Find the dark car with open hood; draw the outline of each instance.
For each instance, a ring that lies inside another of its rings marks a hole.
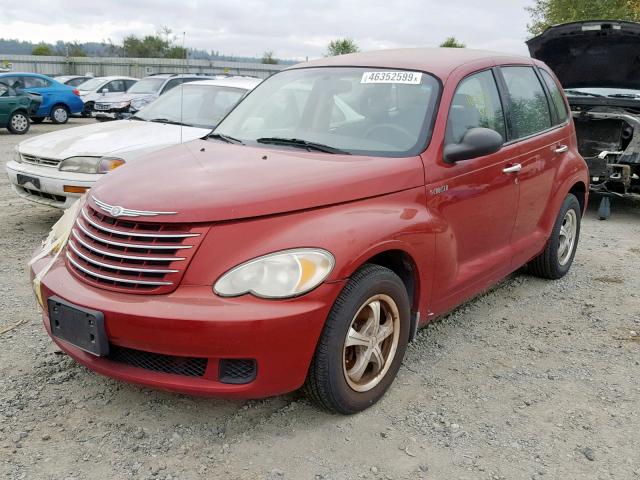
[[[531,56],[544,62],[553,69],[565,90],[574,118],[579,150],[589,166],[592,191],[602,194],[599,212],[600,219],[608,218],[610,211],[610,198],[620,196],[640,196],[640,23],[607,20],[577,22],[553,26],[541,34],[527,41]]]

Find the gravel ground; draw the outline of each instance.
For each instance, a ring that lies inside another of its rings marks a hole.
[[[640,204],[616,201],[610,221],[598,222],[593,204],[584,220],[579,249],[571,272],[561,281],[547,282],[519,273],[420,332],[410,348],[397,380],[382,402],[360,415],[345,417],[321,413],[297,393],[261,401],[233,402],[175,395],[124,384],[93,374],[55,351],[44,330],[25,272],[26,261],[61,213],[17,199],[3,174],[0,178],[1,305],[0,330],[19,322],[24,323],[0,337],[0,477],[22,479],[91,479],[114,478],[157,479],[528,479],[640,479],[640,347]],[[5,162],[20,137],[0,130],[0,154]],[[33,126],[30,136],[64,127],[45,124]],[[74,118],[68,128],[87,121]]]

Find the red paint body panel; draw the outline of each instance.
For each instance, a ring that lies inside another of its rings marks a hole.
[[[454,164],[444,163],[443,152],[447,116],[456,87],[465,76],[496,65],[545,65],[532,59],[473,51],[443,51],[406,50],[337,57],[311,62],[310,66],[359,65],[428,70],[440,79],[443,86],[432,138],[420,157],[393,158],[335,155],[289,149],[258,148],[203,141],[173,147],[109,174],[90,193],[102,201],[131,209],[180,212],[162,217],[163,222],[190,223],[206,231],[174,292],[160,295],[134,295],[89,285],[59,260],[43,279],[44,298],[55,295],[80,306],[104,312],[107,333],[111,344],[165,355],[206,357],[210,362],[204,377],[197,379],[153,372],[89,355],[66,343],[57,341],[77,361],[105,375],[148,386],[195,394],[256,398],[281,393],[301,387],[329,310],[350,276],[366,261],[383,252],[401,251],[414,267],[413,311],[420,312],[421,324],[447,311],[508,275],[543,250],[563,200],[573,187],[581,188],[586,198],[588,175],[584,161],[579,155],[572,121],[526,139],[504,145],[497,153]],[[211,287],[224,272],[245,261],[272,252],[297,247],[314,247],[328,250],[335,256],[336,266],[323,284],[301,297],[285,300],[265,300],[246,295],[236,298],[219,298]],[[255,381],[245,385],[226,385],[217,380],[218,361],[223,358],[254,358],[259,369]],[[522,171],[505,175],[503,168],[521,163]],[[35,263],[32,274],[40,270],[47,259]],[[556,153],[558,145],[568,145],[568,152]],[[158,221],[141,217],[135,221]]]

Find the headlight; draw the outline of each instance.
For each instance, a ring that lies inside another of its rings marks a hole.
[[[18,147],[17,145],[14,149],[13,160],[18,163],[22,163],[22,158],[19,152]]]
[[[71,157],[62,161],[59,166],[59,170],[78,173],[87,173],[91,174],[102,173],[106,173],[124,164],[126,162],[119,158],[101,157]]]
[[[334,256],[327,251],[319,249],[301,248],[278,252],[251,260],[236,267],[224,274],[214,285],[214,292],[221,296],[238,296],[248,293],[258,297],[267,298],[288,298],[298,296],[308,292],[323,282],[332,270],[335,264]]]
[[[137,99],[131,101],[131,108],[138,110],[150,103],[150,100],[144,99]]]

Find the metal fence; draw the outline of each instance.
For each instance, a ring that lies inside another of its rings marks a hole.
[[[6,55],[0,54],[0,71],[6,69],[17,72],[30,72],[51,75],[65,74],[74,75],[83,75],[90,73],[96,76],[103,76],[120,75],[141,78],[148,75],[159,73],[193,73],[207,75],[219,74],[242,75],[247,75],[266,78],[284,68],[286,66],[257,63],[252,63],[187,59],[133,58],[99,57],[74,57],[54,56]]]

